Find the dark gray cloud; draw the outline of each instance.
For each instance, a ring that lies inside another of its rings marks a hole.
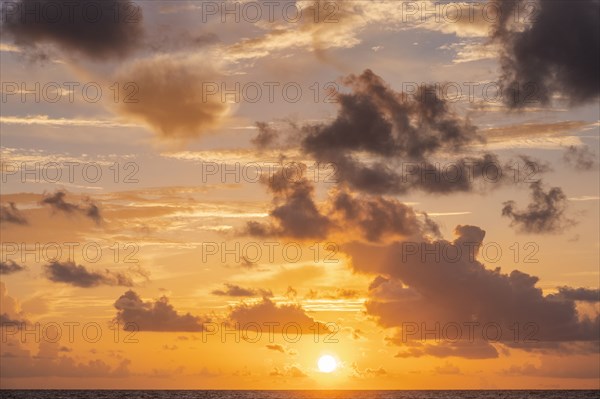
[[[401,236],[406,237],[421,237],[427,233],[439,236],[439,226],[424,214],[425,221],[420,220],[414,209],[394,199],[375,196],[366,197],[353,195],[346,191],[339,191],[332,200],[334,210],[341,214],[343,222],[338,223],[346,226],[353,225],[357,226],[368,241],[379,241],[383,237]]]
[[[421,237],[426,234],[439,235],[439,227],[425,214],[420,215],[412,208],[394,199],[390,199],[379,196],[353,195],[345,188],[334,189],[322,204],[317,204],[314,198],[314,183],[302,175],[305,166],[300,164],[298,168],[289,166],[275,173],[272,177],[263,180],[273,195],[274,208],[270,212],[271,220],[266,223],[252,221],[248,222],[243,233],[257,237],[280,236],[302,239],[314,238],[321,239],[332,233],[348,233],[355,230],[369,241],[379,241],[383,238],[391,238],[396,236],[411,237]]]
[[[540,101],[548,104],[555,95],[563,96],[573,105],[596,99],[600,93],[600,59],[597,52],[600,47],[600,0],[579,0],[567,1],[541,0],[533,3],[525,0],[493,0],[501,9],[501,16],[492,36],[502,45],[501,61],[504,98],[511,107],[521,107],[529,104],[528,100]],[[525,28],[515,26],[515,15],[528,15],[532,4],[534,12],[533,20],[526,24]],[[529,8],[519,14],[514,10],[523,9],[527,3]]]
[[[123,286],[130,287],[134,285],[133,281],[128,274],[106,270],[105,272],[91,271],[82,265],[78,265],[71,261],[63,262],[54,261],[44,266],[44,272],[46,277],[50,280],[54,282],[66,283],[74,286],[86,288],[95,287],[100,285]]]
[[[70,203],[65,200],[67,193],[66,191],[57,191],[52,194],[45,194],[43,199],[40,202],[40,204],[49,206],[56,211],[62,212],[66,214],[80,214],[89,218],[98,224],[102,223],[102,219],[100,209],[95,203],[88,198],[84,200],[84,204],[76,204]]]
[[[393,90],[378,76],[368,69],[360,75],[349,75],[342,82],[351,89],[351,93],[337,93],[338,105],[338,114],[332,122],[302,126],[302,147],[319,162],[334,163],[337,167],[339,180],[358,190],[378,194],[401,193],[414,189],[421,189],[428,192],[444,193],[458,191],[468,191],[473,189],[473,181],[482,177],[481,170],[489,163],[497,160],[491,155],[461,159],[457,159],[449,176],[444,174],[431,158],[436,154],[457,154],[468,145],[483,141],[476,129],[467,119],[461,119],[450,109],[449,105],[428,87],[422,87],[418,94],[409,96]],[[359,159],[359,153],[373,158],[368,162]],[[474,173],[469,174],[468,163],[474,163]]]
[[[261,148],[266,148],[272,146],[277,140],[279,136],[277,130],[272,127],[267,123],[263,122],[256,122],[255,124],[258,130],[257,134],[251,141],[256,147]]]
[[[13,40],[16,45],[24,47],[34,53],[46,53],[48,44],[54,44],[66,53],[75,52],[96,60],[104,60],[108,58],[123,58],[138,47],[143,36],[141,7],[133,2],[126,0],[83,0],[76,2],[65,0],[21,0],[14,2],[3,2],[3,11],[2,33]]]
[[[462,118],[455,113],[447,102],[440,98],[433,89],[424,85],[415,95],[394,91],[378,76],[370,70],[365,70],[362,74],[346,76],[341,82],[350,89],[350,93],[336,92],[338,111],[336,117],[331,121],[299,126],[290,123],[292,132],[286,132],[288,140],[299,139],[301,148],[318,162],[335,165],[337,182],[347,184],[349,188],[372,194],[400,194],[415,190],[439,194],[474,191],[487,182],[493,184],[504,183],[509,173],[503,173],[503,168],[496,155],[489,153],[469,153],[468,147],[484,141],[474,125],[466,118]],[[267,136],[269,142],[276,141],[270,129]],[[265,134],[260,131],[255,140],[262,142]],[[444,162],[437,162],[435,157],[443,157]]]
[[[4,274],[6,275],[15,273],[26,269],[24,266],[20,265],[14,261],[12,260],[8,260],[4,261],[0,261],[0,274]]]
[[[248,222],[245,233],[255,236],[270,236],[283,235],[302,239],[313,238],[325,238],[331,226],[330,220],[325,216],[321,214],[314,201],[314,185],[304,177],[305,165],[297,164],[298,168],[291,165],[287,166],[275,173],[270,177],[266,177],[262,180],[272,194],[274,207],[269,214],[276,224],[270,223]]]
[[[346,245],[343,249],[352,256],[352,265],[356,271],[378,276],[369,288],[369,299],[366,303],[367,312],[383,327],[403,329],[407,323],[414,323],[420,329],[424,322],[429,329],[435,329],[435,322],[440,324],[478,322],[480,327],[488,323],[497,323],[505,332],[497,341],[507,345],[514,345],[514,336],[506,332],[508,327],[518,323],[522,327],[531,323],[536,329],[531,342],[518,342],[528,348],[544,347],[548,342],[558,344],[580,341],[597,342],[600,334],[600,320],[597,315],[592,319],[584,317],[578,313],[574,299],[562,295],[544,295],[541,289],[536,286],[539,278],[517,270],[503,274],[500,268],[489,269],[477,259],[486,232],[475,226],[458,226],[455,231],[456,237],[453,241],[439,240],[416,242],[397,242],[383,247],[357,243]],[[427,354],[437,356],[494,357],[498,355],[490,340],[475,339],[469,342],[467,334],[455,342],[443,339],[443,346],[429,346],[435,341],[432,334],[427,340],[418,335],[406,335],[403,340],[400,332],[389,340],[405,347],[399,356],[422,356]]]
[[[225,283],[225,289],[214,290],[210,293],[220,296],[241,297],[250,297],[259,296],[268,297],[272,297],[273,295],[271,291],[262,289],[258,289],[244,288],[234,284]]]
[[[426,156],[443,149],[455,151],[475,141],[481,141],[475,127],[467,120],[463,120],[453,113],[446,102],[437,96],[436,92],[429,87],[422,87],[416,95],[410,96],[394,91],[378,76],[370,70],[366,70],[360,75],[348,75],[342,82],[353,91],[347,94],[337,93],[339,108],[337,118],[328,124],[309,125],[305,127],[304,148],[316,155],[332,151],[363,151],[388,157],[402,157],[413,160],[423,160]]]
[[[7,205],[0,206],[0,222],[5,223],[10,223],[22,225],[28,224],[28,222],[24,215],[21,213],[13,202],[9,202],[9,204]]]
[[[541,180],[530,184],[531,196],[532,201],[525,210],[520,211],[516,209],[516,203],[513,201],[508,201],[503,203],[502,215],[511,219],[511,226],[515,226],[519,231],[527,233],[559,233],[575,224],[573,220],[567,218],[565,214],[567,203],[567,198],[560,187],[553,187],[547,193],[543,189]]]
[[[598,289],[577,288],[573,288],[565,286],[559,288],[559,292],[558,294],[560,297],[575,301],[596,302],[600,302],[600,290]]]
[[[592,152],[588,146],[569,146],[566,150],[563,156],[563,160],[569,165],[578,170],[584,171],[593,169],[597,164],[597,158],[596,154]]]
[[[127,329],[127,325],[134,326],[141,331],[152,331],[165,332],[169,331],[190,332],[198,332],[203,331],[203,323],[210,322],[210,319],[204,319],[200,317],[191,315],[190,313],[180,314],[169,302],[168,298],[163,296],[155,301],[150,301],[144,302],[136,292],[129,290],[119,297],[114,304],[117,310],[117,314],[115,320],[123,325]]]

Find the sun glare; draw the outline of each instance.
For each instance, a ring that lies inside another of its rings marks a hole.
[[[319,358],[318,363],[318,368],[320,372],[326,373],[330,373],[334,371],[337,367],[337,363],[336,359],[332,356],[328,355],[324,355]]]

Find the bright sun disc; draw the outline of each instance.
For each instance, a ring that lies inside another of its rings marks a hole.
[[[337,362],[334,357],[333,357],[329,355],[324,355],[319,358],[318,363],[318,368],[321,372],[325,373],[329,373],[334,371],[337,367]]]

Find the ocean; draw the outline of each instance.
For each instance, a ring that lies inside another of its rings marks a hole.
[[[392,391],[320,391],[316,390],[308,391],[303,391],[215,390],[0,390],[0,398],[5,399],[128,399],[272,399],[455,399],[589,399],[600,399],[600,391],[590,390],[480,390]]]

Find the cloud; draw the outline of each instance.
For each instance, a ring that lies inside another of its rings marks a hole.
[[[275,129],[264,122],[256,122],[255,124],[258,130],[257,135],[251,140],[252,144],[259,148],[268,148],[272,146],[278,138],[278,134]]]
[[[11,346],[2,353],[3,378],[61,377],[84,378],[122,378],[130,376],[129,366],[131,362],[126,359],[121,360],[119,364],[114,367],[99,359],[94,359],[87,362],[81,362],[71,357],[63,355],[59,343],[51,343],[43,340],[39,345],[38,354],[32,355],[29,350],[22,348],[17,344]]]
[[[18,264],[12,260],[8,260],[4,261],[0,261],[0,274],[2,274],[6,275],[15,273],[21,271],[25,270],[25,267]]]
[[[253,222],[248,222],[245,233],[255,236],[265,236],[284,235],[301,239],[314,238],[325,238],[332,224],[329,219],[321,214],[314,201],[314,187],[304,175],[306,168],[305,164],[294,164],[283,168],[271,176],[262,179],[272,193],[274,207],[269,214],[276,221],[276,225]]]
[[[128,329],[128,325],[133,326],[140,331],[177,332],[198,332],[203,331],[203,323],[211,320],[191,315],[190,313],[180,314],[169,302],[168,298],[164,296],[154,301],[150,301],[144,302],[136,292],[129,290],[119,297],[114,304],[117,310],[117,314],[115,320]]]
[[[99,207],[87,197],[84,201],[84,204],[75,204],[67,202],[65,199],[67,192],[58,190],[53,194],[45,194],[43,198],[40,202],[41,205],[47,205],[56,211],[62,212],[66,214],[81,214],[93,220],[96,224],[100,224],[102,220]]]
[[[273,202],[275,206],[269,213],[272,221],[265,223],[249,221],[243,233],[259,237],[280,236],[302,239],[312,238],[321,239],[333,233],[348,234],[356,232],[370,241],[378,241],[384,237],[389,238],[396,236],[420,236],[427,234],[439,235],[439,227],[424,213],[421,219],[414,209],[394,199],[374,196],[353,195],[346,189],[333,189],[326,201],[318,205],[314,199],[314,184],[304,174],[307,167],[303,164],[283,167],[270,178],[262,179],[273,195]]]
[[[228,318],[230,322],[235,324],[243,331],[246,327],[251,329],[255,327],[257,323],[262,327],[271,323],[277,323],[272,326],[274,333],[304,334],[324,334],[332,332],[327,325],[315,320],[306,314],[303,308],[297,304],[284,304],[278,305],[269,298],[263,298],[262,301],[254,304],[248,304],[242,303],[232,308],[229,314]],[[286,326],[290,328],[286,333]]]
[[[576,170],[585,171],[593,169],[597,164],[596,159],[597,157],[595,153],[591,151],[589,146],[569,146],[566,150],[563,156],[563,160],[569,165],[576,169]]]
[[[262,289],[257,289],[243,288],[237,285],[225,283],[226,290],[213,290],[211,293],[214,295],[222,296],[239,297],[251,297],[255,296],[272,297],[273,295],[271,291]]]
[[[283,353],[285,353],[285,350],[283,346],[278,344],[270,344],[266,345],[266,348],[272,350],[277,351]]]
[[[222,101],[217,81],[220,74],[212,68],[207,60],[174,58],[170,56],[162,56],[138,61],[128,66],[121,72],[119,80],[125,82],[134,82],[136,91],[130,101],[124,101],[118,105],[117,111],[124,116],[146,124],[163,139],[186,140],[196,138],[221,125],[229,109],[229,105]],[[212,93],[212,85],[216,85],[218,92]]]
[[[498,357],[493,342],[532,349],[543,348],[547,343],[560,344],[579,341],[598,342],[600,319],[597,314],[591,319],[579,314],[574,299],[561,295],[544,295],[541,289],[536,287],[537,277],[515,270],[507,274],[501,272],[500,268],[488,269],[477,258],[486,232],[475,226],[457,226],[454,241],[439,240],[416,242],[397,242],[383,247],[357,243],[345,245],[343,249],[352,257],[352,264],[355,271],[377,276],[369,288],[369,298],[365,305],[367,313],[382,327],[396,329],[396,335],[389,340],[403,347],[400,357],[408,357],[429,355],[441,357],[454,356],[473,358]],[[513,335],[506,330],[516,323],[524,330],[529,325],[528,340],[521,339],[515,344]],[[484,335],[481,330],[488,323],[499,325],[503,333],[499,337],[495,334]],[[475,322],[473,340],[469,335],[466,323]],[[441,333],[447,325],[453,325],[453,334]],[[439,332],[423,336],[425,330]]]
[[[18,301],[14,298],[9,295],[5,283],[0,281],[0,325],[11,325],[15,326],[20,327],[26,324],[27,322],[25,315],[21,309]]]
[[[402,237],[419,236],[428,233],[438,236],[440,233],[437,225],[425,215],[425,221],[420,220],[414,209],[394,199],[374,196],[368,197],[363,196],[359,197],[353,195],[346,191],[339,191],[332,200],[335,211],[340,212],[346,226],[356,225],[368,241],[379,241],[383,237],[404,236]]]
[[[18,210],[14,202],[9,202],[9,204],[0,206],[0,221],[4,223],[9,223],[21,225],[25,225],[29,223],[28,222],[24,215]]]
[[[524,107],[530,94],[543,103],[549,103],[555,95],[561,96],[573,104],[579,104],[596,99],[600,93],[600,77],[597,72],[600,68],[600,62],[597,56],[597,50],[600,45],[600,33],[597,28],[600,24],[600,2],[596,0],[588,1],[569,1],[539,0],[533,7],[534,14],[529,23],[514,23],[515,10],[522,8],[528,3],[524,0],[493,0],[500,9],[500,18],[492,37],[501,44],[502,83],[508,105],[515,107]],[[578,21],[573,24],[568,21]]]
[[[103,273],[95,271],[89,271],[83,266],[70,261],[62,262],[55,261],[44,266],[44,272],[46,277],[50,280],[54,282],[66,283],[78,287],[87,288],[103,285],[132,287],[134,285],[133,281],[128,274],[117,272],[112,272],[107,270]]]
[[[575,301],[596,302],[600,302],[600,289],[574,288],[565,286],[559,288],[559,296],[566,299]]]
[[[305,378],[309,376],[297,365],[287,365],[282,368],[274,367],[270,373],[269,371],[269,376],[274,377],[282,377],[301,378]]]
[[[430,87],[420,87],[419,92],[412,96],[394,91],[378,76],[370,70],[366,70],[360,75],[349,75],[341,82],[352,89],[352,94],[336,93],[339,104],[338,114],[335,120],[329,124],[305,126],[307,135],[303,142],[304,148],[310,152],[317,155],[329,152],[344,151],[362,151],[387,157],[396,156],[405,156],[411,159],[420,159],[441,149],[456,150],[474,141],[479,140],[475,127],[466,120],[461,120],[451,112],[447,103]]]
[[[307,124],[294,128],[294,135],[299,137],[301,150],[311,156],[317,162],[334,166],[336,171],[335,179],[339,183],[345,183],[349,188],[372,194],[398,194],[419,190],[429,193],[447,194],[457,192],[469,192],[475,190],[477,182],[488,181],[495,183],[505,182],[497,155],[489,153],[473,154],[466,156],[460,155],[484,140],[467,118],[460,118],[431,86],[420,86],[415,93],[397,92],[368,68],[361,75],[348,75],[341,82],[350,89],[350,93],[336,92],[338,111],[336,116],[332,121]],[[450,160],[443,165],[435,160],[436,155]]]
[[[503,203],[502,215],[511,219],[511,226],[515,226],[520,232],[541,234],[548,233],[559,233],[574,225],[574,221],[569,219],[565,216],[565,212],[567,204],[567,198],[560,187],[554,187],[544,193],[541,180],[530,184],[532,202],[528,205],[526,210],[520,211],[515,209],[516,203],[513,201],[508,201]]]
[[[133,2],[124,0],[109,0],[103,1],[85,0],[75,3],[65,0],[22,0],[6,4],[1,32],[12,38],[15,44],[26,48],[29,53],[44,57],[49,45],[57,45],[65,54],[78,53],[97,61],[113,58],[121,59],[133,52],[139,45],[143,36],[141,8]]]
[[[353,377],[358,378],[380,377],[388,375],[388,371],[381,366],[378,368],[366,368],[363,370],[360,369],[356,362],[353,362],[350,367],[353,373]]]
[[[461,374],[460,369],[456,366],[450,363],[451,362],[446,362],[443,366],[439,366],[435,367],[434,371],[436,374],[453,375]]]

